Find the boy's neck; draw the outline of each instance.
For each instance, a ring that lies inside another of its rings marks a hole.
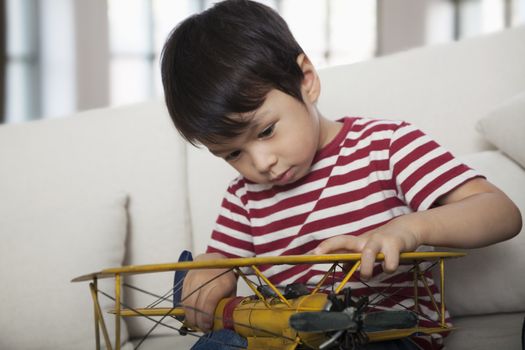
[[[341,122],[336,121],[328,119],[323,116],[319,114],[320,141],[319,149],[321,149],[330,143],[337,136],[341,129],[343,125]]]

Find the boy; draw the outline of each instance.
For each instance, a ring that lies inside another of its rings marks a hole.
[[[407,123],[359,118],[345,118],[335,121],[324,118],[316,106],[320,91],[320,81],[313,65],[292,36],[285,22],[270,8],[250,1],[232,0],[217,4],[211,9],[185,20],[168,38],[162,55],[162,76],[168,110],[179,132],[192,144],[201,144],[233,166],[241,174],[229,186],[206,254],[199,256],[196,260],[271,255],[324,254],[343,251],[363,253],[359,277],[373,285],[391,277],[401,282],[408,271],[398,268],[399,252],[416,250],[423,245],[468,248],[484,246],[510,238],[521,230],[521,217],[517,208],[502,192],[456,159],[420,131]],[[220,299],[235,294],[236,278],[231,271],[192,293],[222,271],[215,270],[189,272],[184,283],[183,294],[187,322],[204,330],[211,330],[215,307]],[[318,266],[274,266],[264,272],[272,282],[282,286],[295,282],[314,284],[318,281],[322,268]],[[440,339],[413,339],[374,345],[369,348],[439,348]],[[385,254],[385,263],[376,267],[375,256],[380,252]],[[202,348],[212,349],[217,343],[201,343]],[[234,344],[242,344],[242,340],[233,339]]]

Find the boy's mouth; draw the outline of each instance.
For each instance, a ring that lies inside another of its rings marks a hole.
[[[291,167],[289,169],[279,175],[271,180],[272,183],[276,185],[284,185],[290,182],[294,174],[294,173]]]

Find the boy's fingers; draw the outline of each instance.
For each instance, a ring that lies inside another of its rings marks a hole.
[[[194,290],[191,283],[184,280],[184,286],[181,300],[183,300],[182,304],[184,308],[185,314],[185,322],[190,326],[195,326],[195,310],[194,306],[200,291],[198,291],[190,295],[189,294]]]
[[[195,325],[205,332],[211,330],[213,326],[215,315],[215,310],[217,305],[221,299],[235,294],[236,279],[234,274],[231,272],[216,279],[215,278],[223,273],[223,270],[215,270],[210,278],[215,282],[210,284],[201,289],[194,304]]]
[[[195,304],[195,320],[197,327],[201,329],[202,331],[207,332],[212,329],[215,306],[219,300],[216,296],[217,293],[213,293],[215,286],[213,286],[209,288],[204,288],[198,296],[197,300]]]
[[[361,279],[366,280],[370,279],[372,275],[375,262],[377,254],[380,250],[380,248],[378,244],[372,241],[369,241],[362,250],[361,254],[361,258],[360,275]]]
[[[399,263],[399,250],[394,249],[388,248],[390,249],[384,249],[383,254],[384,252],[383,270],[388,273],[392,273],[396,271],[398,267]]]
[[[182,297],[185,314],[185,323],[189,326],[196,326],[201,328],[204,323],[202,315],[204,315],[202,311],[206,312],[206,299],[211,286],[203,286],[202,278],[199,278],[198,274],[188,274],[185,280],[184,280]]]
[[[356,237],[343,235],[344,236],[336,236],[323,241],[318,246],[313,252],[318,255],[336,252],[341,251],[357,251],[357,241]]]

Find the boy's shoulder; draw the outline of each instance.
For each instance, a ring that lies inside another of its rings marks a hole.
[[[350,129],[355,130],[370,129],[373,131],[383,128],[388,128],[394,130],[402,126],[409,125],[411,124],[402,120],[396,119],[376,118],[372,117],[360,116],[346,116],[338,120],[346,125],[350,125]]]
[[[381,139],[385,141],[388,141],[395,137],[394,135],[400,131],[398,130],[416,130],[416,128],[407,122],[400,120],[383,119],[358,116],[348,116],[337,120],[343,123],[340,133],[337,138],[341,141],[341,147],[347,147],[353,145],[358,142],[366,143]]]

